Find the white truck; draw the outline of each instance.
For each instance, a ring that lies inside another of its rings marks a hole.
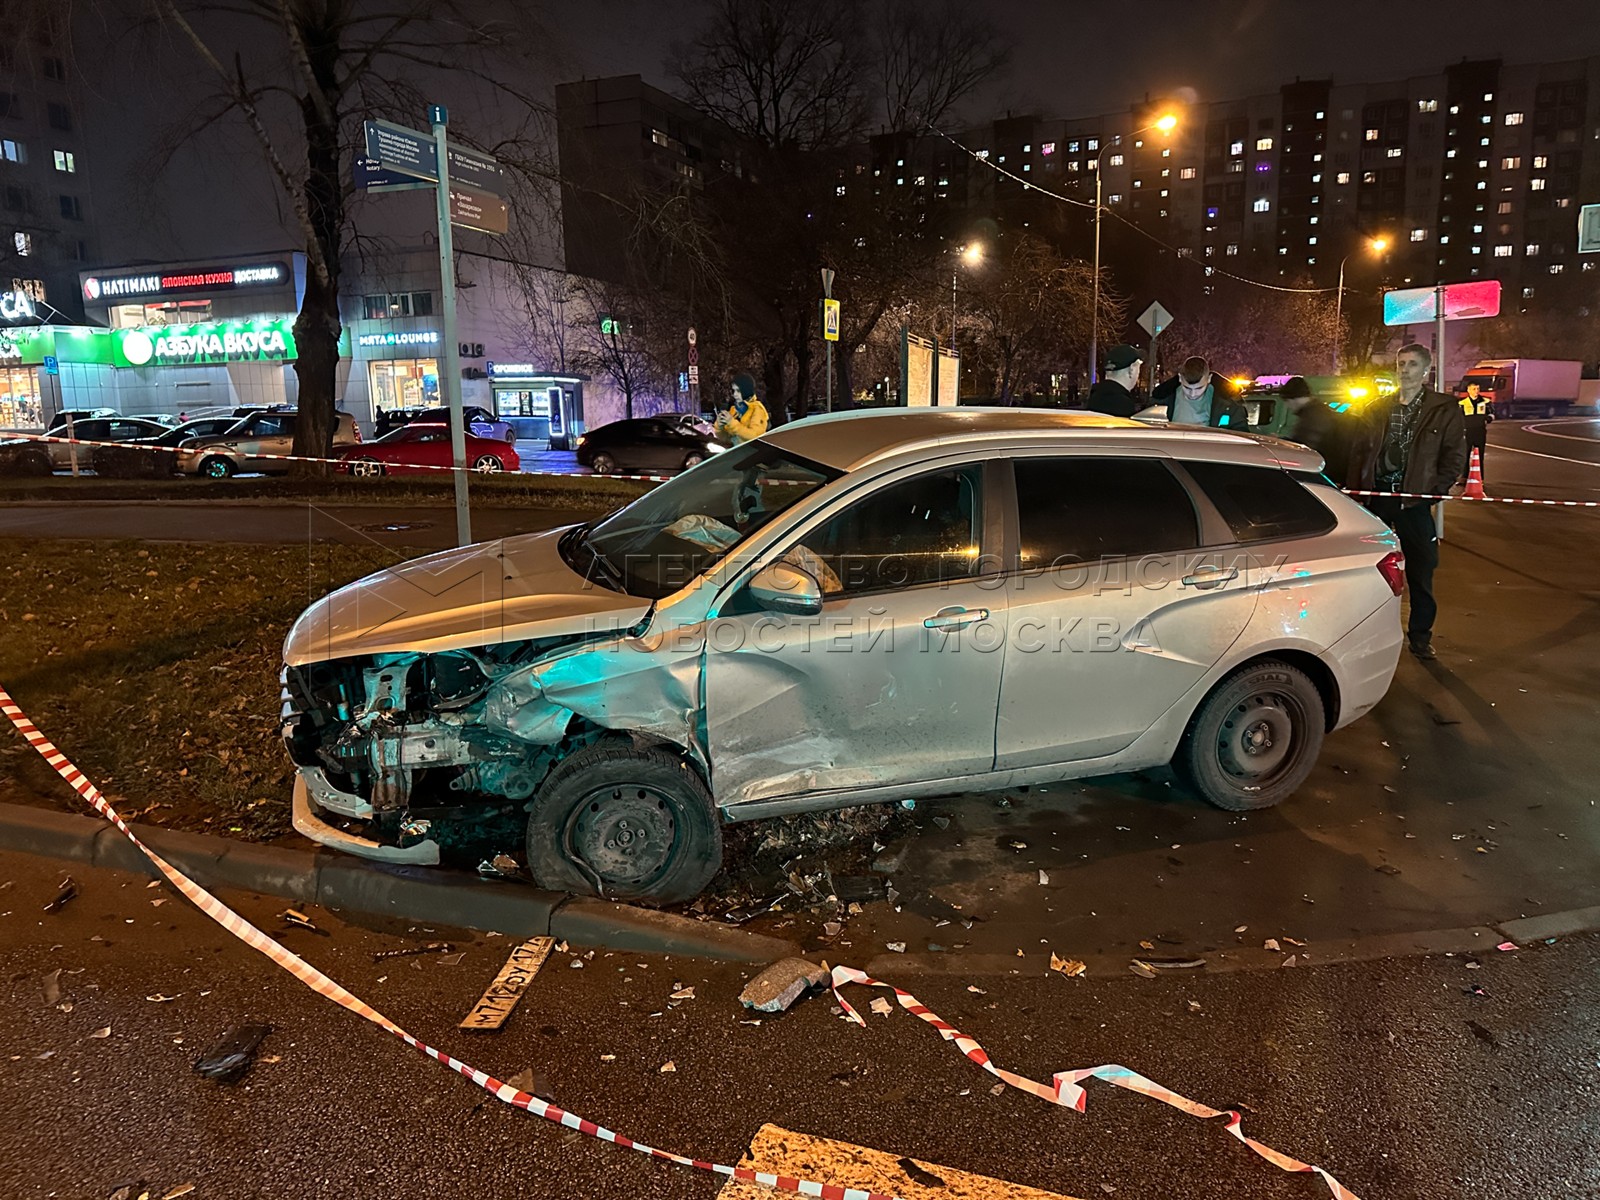
[[[1579,402],[1582,363],[1576,360],[1550,360],[1523,358],[1481,360],[1462,377],[1458,392],[1464,395],[1468,386],[1477,383],[1481,396],[1492,401],[1495,417],[1502,418],[1520,416],[1555,416],[1570,412]]]

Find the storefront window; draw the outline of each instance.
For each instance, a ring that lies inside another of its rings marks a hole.
[[[374,407],[387,410],[396,408],[438,404],[440,402],[437,359],[408,359],[404,360],[374,361],[369,363],[369,386]]]
[[[529,417],[549,415],[549,400],[546,391],[514,390],[495,389],[495,396],[497,415],[504,417]]]
[[[38,382],[38,370],[34,367],[0,368],[0,428],[38,428],[44,426],[43,411]]]
[[[211,300],[186,300],[182,301],[154,302],[147,304],[127,304],[115,306],[109,310],[110,326],[115,329],[127,329],[153,326],[186,325],[213,321],[213,305]]]

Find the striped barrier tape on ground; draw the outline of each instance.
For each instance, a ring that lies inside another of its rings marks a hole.
[[[177,449],[130,442],[112,442],[30,433],[5,434],[8,439],[51,444],[110,448],[177,455]],[[341,467],[352,474],[353,457],[329,458],[288,454],[254,453],[247,456],[252,459],[325,464]],[[458,470],[469,474],[487,476],[507,473],[501,470],[486,471],[470,466],[408,464],[381,464],[401,467],[408,471],[454,472]],[[636,474],[608,474],[597,478],[660,482],[669,481],[677,476]],[[511,474],[522,476],[574,477],[570,473],[556,472],[519,471]]]
[[[849,966],[834,966],[831,983],[836,1000],[848,1018],[863,1027],[866,1020],[840,995],[840,987],[850,984],[890,988],[901,1007],[933,1027],[945,1041],[951,1041],[970,1060],[1010,1086],[1052,1103],[1081,1113],[1086,1110],[1086,1092],[1079,1084],[1092,1077],[1159,1100],[1201,1120],[1227,1117],[1227,1131],[1264,1159],[1286,1172],[1315,1174],[1325,1182],[1335,1200],[1359,1200],[1323,1168],[1299,1161],[1243,1134],[1242,1117],[1238,1111],[1214,1109],[1175,1093],[1125,1066],[1111,1065],[1057,1072],[1048,1085],[998,1067],[979,1043],[943,1021],[914,996],[893,985],[880,982]]]
[[[1600,501],[1583,501],[1501,497],[1482,495],[1476,496],[1440,494],[1423,494],[1396,492],[1386,492],[1356,489],[1343,489],[1346,494],[1354,496],[1387,497],[1433,501],[1457,501],[1584,508],[1600,508]]]
[[[503,1102],[586,1135],[627,1148],[656,1159],[787,1192],[830,1200],[896,1200],[885,1194],[710,1162],[651,1147],[583,1118],[503,1082],[424,1043],[263,932],[143,844],[88,778],[33,725],[4,687],[0,685],[0,710],[50,766],[101,815],[117,827],[189,901],[222,927],[319,994],[403,1040],[408,1045],[467,1078]]]

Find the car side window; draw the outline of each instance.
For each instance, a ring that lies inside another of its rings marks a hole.
[[[784,557],[817,576],[826,595],[841,595],[909,587],[976,576],[983,548],[982,464],[973,465],[925,474],[883,486],[830,519]]]
[[[1022,564],[1028,570],[1059,564],[1194,549],[1199,543],[1198,519],[1189,493],[1161,460],[1146,458],[1028,458],[1014,459]]]
[[[419,443],[432,443],[445,442],[450,440],[450,434],[442,432],[424,432],[416,436],[413,440]]]
[[[281,436],[292,432],[292,424],[286,416],[262,416],[252,431],[256,436],[263,437]]]
[[[1183,466],[1217,508],[1239,542],[1247,543],[1287,537],[1310,536],[1327,532],[1338,523],[1333,514],[1297,480],[1279,468],[1228,463],[1185,461]]]
[[[136,422],[126,421],[117,421],[109,423],[107,440],[114,441],[125,441],[150,435],[151,431],[147,427]]]

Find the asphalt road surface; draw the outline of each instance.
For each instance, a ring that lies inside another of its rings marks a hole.
[[[61,876],[56,863],[0,852],[0,930],[7,1020],[0,1024],[0,1108],[7,1133],[0,1157],[0,1193],[12,1198],[109,1197],[121,1183],[145,1182],[154,1197],[191,1182],[196,1197],[483,1196],[608,1200],[716,1196],[722,1181],[608,1146],[515,1110],[314,993],[146,877],[73,867],[79,894],[57,913],[42,912]],[[468,1035],[455,1027],[507,957],[509,940],[434,928],[362,927],[312,908],[320,934],[286,924],[281,901],[230,895],[243,914],[417,1036],[504,1080],[531,1069],[535,1090],[576,1113],[656,1146],[732,1164],[766,1123],[1073,1197],[1304,1198],[1329,1194],[1316,1179],[1282,1174],[1211,1124],[1096,1081],[1082,1115],[1002,1087],[908,1013],[872,1014],[868,989],[851,991],[868,1028],[840,1021],[826,992],[757,1025],[736,1000],[748,969],[572,949],[551,957],[502,1032]],[[1329,1171],[1359,1198],[1594,1196],[1600,1188],[1592,1125],[1600,1087],[1594,980],[1600,972],[1600,939],[1581,936],[1510,952],[1208,975],[1064,978],[1036,967],[1022,975],[892,978],[986,1047],[1000,1065],[1046,1081],[1052,1071],[1121,1063],[1192,1099],[1242,1111],[1246,1133]],[[247,1076],[231,1086],[197,1076],[191,1066],[227,1028],[246,1021],[272,1025]],[[452,951],[374,960],[374,955],[442,940]],[[857,1183],[841,1160],[828,1182]]]

